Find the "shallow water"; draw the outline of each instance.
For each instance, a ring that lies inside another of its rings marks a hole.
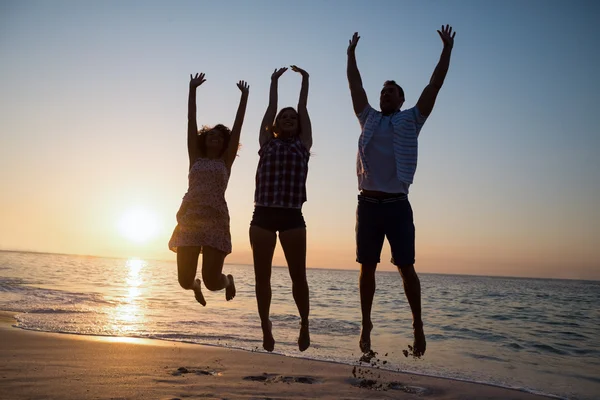
[[[494,384],[567,398],[592,399],[600,395],[600,282],[422,274],[423,316],[428,343],[427,353],[421,360],[403,356],[403,352],[412,341],[411,316],[399,275],[391,272],[377,272],[377,288],[372,317],[375,327],[372,334],[372,343],[380,368]],[[177,283],[175,262],[11,252],[0,252],[0,309],[18,312],[18,326],[25,329],[83,334],[141,337],[209,344],[262,351],[261,333],[254,294],[254,276],[251,266],[226,265],[224,271],[236,277],[237,297],[231,302],[225,302],[224,292],[204,292],[208,305],[203,307],[196,303],[192,293],[182,290]],[[309,269],[308,274],[311,297],[311,348],[302,354],[297,350],[298,316],[292,297],[289,275],[286,268],[274,268],[272,278],[273,297],[271,311],[277,354],[356,364],[359,358],[360,309],[356,271]]]

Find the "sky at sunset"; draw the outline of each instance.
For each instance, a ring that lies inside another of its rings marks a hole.
[[[235,82],[244,78],[251,87],[238,160],[234,164],[226,197],[230,208],[233,252],[225,262],[252,264],[248,230],[252,214],[259,126],[267,104],[272,69],[295,64],[310,72],[309,108],[314,138],[307,186],[308,200],[303,209],[308,228],[308,267],[356,269],[354,237],[357,185],[355,166],[359,126],[353,111],[346,76],[346,46],[354,31],[360,32],[356,58],[370,103],[378,109],[378,95],[384,80],[394,79],[405,89],[405,107],[412,107],[429,80],[443,47],[436,30],[448,22],[457,32],[449,72],[434,109],[420,134],[418,169],[410,193],[417,234],[417,270],[422,272],[600,279],[600,95],[598,30],[600,4],[592,1],[276,1],[1,1],[0,9],[0,249],[175,260],[166,245],[176,223],[175,216],[187,186],[186,124],[189,73],[205,72],[207,81],[198,89],[198,124],[232,124],[240,96]],[[301,75],[288,70],[279,81],[279,107],[297,105]],[[381,268],[391,270],[389,246],[385,243]],[[273,264],[286,265],[279,245]]]

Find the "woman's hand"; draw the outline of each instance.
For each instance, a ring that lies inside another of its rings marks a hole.
[[[275,69],[271,77],[272,82],[273,81],[277,81],[282,74],[289,68],[285,67],[282,67],[284,68]]]
[[[247,96],[249,93],[249,86],[246,81],[241,80],[237,83],[237,87],[239,88],[243,95]]]
[[[204,72],[199,74],[197,72],[194,77],[191,73],[190,78],[190,88],[194,89],[198,87],[203,83],[206,81]]]
[[[303,78],[308,77],[309,75],[306,71],[299,67],[295,65],[291,65],[292,70],[301,74]]]

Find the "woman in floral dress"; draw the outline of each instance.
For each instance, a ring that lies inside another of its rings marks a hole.
[[[226,300],[234,299],[236,291],[233,276],[222,273],[225,256],[232,252],[229,214],[225,196],[232,165],[236,157],[250,88],[245,81],[239,81],[237,85],[241,92],[241,98],[232,130],[221,124],[211,127],[204,127],[198,131],[196,117],[196,89],[205,82],[205,73],[190,75],[188,110],[188,126],[187,143],[189,159],[188,190],[183,199],[177,215],[177,225],[169,242],[169,248],[177,254],[178,278],[181,287],[194,292],[196,300],[205,307],[206,302],[202,293],[200,279],[196,278],[199,257],[202,253],[202,279],[206,288],[211,291],[226,290]]]

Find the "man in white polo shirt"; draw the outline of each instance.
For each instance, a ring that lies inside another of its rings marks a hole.
[[[359,344],[363,354],[371,351],[370,333],[373,327],[371,320],[371,311],[375,290],[375,273],[385,237],[390,243],[393,264],[397,266],[403,280],[405,293],[413,315],[414,342],[412,352],[417,357],[425,353],[426,343],[421,315],[421,295],[420,282],[414,268],[415,256],[415,232],[412,209],[407,197],[417,166],[418,135],[433,107],[448,70],[455,34],[447,24],[437,31],[443,42],[443,49],[438,63],[428,84],[423,91],[415,107],[403,110],[399,110],[405,101],[403,89],[394,81],[386,81],[380,94],[380,112],[370,107],[356,62],[355,50],[360,37],[356,32],[349,42],[347,72],[354,110],[359,120],[362,132],[359,139],[357,161],[357,173],[359,190],[356,227],[357,262],[361,264],[360,283],[360,293],[362,317],[362,329]]]

